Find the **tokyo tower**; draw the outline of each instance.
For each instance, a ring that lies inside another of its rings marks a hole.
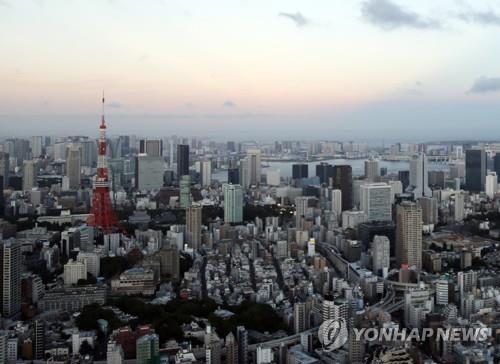
[[[102,103],[102,114],[101,123],[99,127],[98,154],[97,171],[93,186],[93,193],[91,213],[87,220],[87,224],[96,228],[99,228],[105,234],[112,232],[113,228],[118,226],[118,220],[114,212],[110,197],[109,190],[108,172],[106,152],[106,125],[104,115],[104,104],[105,100],[103,94]]]

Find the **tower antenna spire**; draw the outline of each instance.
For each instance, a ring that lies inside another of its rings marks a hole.
[[[105,124],[105,118],[104,113],[105,115],[105,102],[104,89],[102,92],[102,109],[101,122],[101,126],[104,126]]]

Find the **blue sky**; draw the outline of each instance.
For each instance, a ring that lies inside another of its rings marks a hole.
[[[500,32],[500,1],[464,0],[416,1],[378,0],[197,1],[55,0],[0,0],[0,47],[2,54],[0,73],[0,123],[5,134],[45,133],[50,128],[52,134],[72,132],[93,133],[102,89],[106,90],[108,120],[111,133],[171,134],[260,135],[277,137],[382,138],[388,134],[398,138],[489,137],[500,132],[500,52],[498,47]]]

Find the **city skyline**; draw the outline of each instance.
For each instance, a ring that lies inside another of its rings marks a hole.
[[[366,0],[353,2],[321,1],[312,4],[299,1],[275,2],[203,2],[149,1],[146,7],[130,1],[86,2],[40,1],[6,1],[0,3],[0,31],[10,36],[0,38],[0,45],[5,52],[0,78],[4,86],[0,92],[0,123],[6,136],[39,133],[49,127],[61,134],[95,132],[93,126],[100,109],[98,102],[102,88],[108,96],[106,111],[112,129],[147,135],[190,132],[231,137],[242,133],[254,137],[286,132],[284,137],[317,138],[327,133],[340,139],[434,139],[436,134],[447,133],[448,138],[485,138],[500,130],[496,122],[500,107],[496,101],[500,87],[500,56],[495,47],[495,37],[500,28],[500,4],[486,1],[417,2],[384,0]]]

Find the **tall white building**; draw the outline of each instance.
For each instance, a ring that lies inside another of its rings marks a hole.
[[[465,195],[463,191],[458,191],[455,193],[454,206],[454,219],[456,222],[460,222],[464,220],[465,216]]]
[[[373,270],[375,274],[383,276],[385,278],[388,273],[390,265],[390,241],[387,236],[375,235],[372,242],[372,260]]]
[[[42,136],[33,136],[31,139],[31,150],[33,158],[37,158],[41,156],[43,152],[43,140]]]
[[[334,189],[330,191],[331,209],[336,215],[338,219],[340,219],[342,212],[342,191],[339,189]]]
[[[485,184],[485,191],[487,196],[491,199],[495,196],[498,190],[498,177],[496,173],[496,172],[489,171],[486,177]]]
[[[211,185],[212,168],[212,164],[210,160],[204,160],[200,162],[200,170],[201,184],[203,187],[207,187]]]
[[[85,262],[80,262],[70,259],[64,266],[64,270],[63,277],[65,285],[70,285],[77,284],[78,280],[87,278],[87,270]]]
[[[77,261],[85,264],[86,268],[86,272],[97,278],[100,274],[100,257],[97,253],[93,252],[84,252],[80,251],[77,257]]]
[[[365,179],[369,180],[370,181],[376,181],[380,176],[380,171],[379,164],[378,160],[372,159],[370,159],[365,161],[364,166]]]
[[[410,183],[407,191],[413,193],[415,199],[422,197],[432,197],[432,192],[428,184],[428,161],[427,157],[424,153],[420,153],[412,156],[410,163]]]
[[[384,183],[372,183],[370,184],[362,185],[360,188],[360,209],[366,214],[369,221],[387,221],[392,220],[391,188],[392,187]]]
[[[241,185],[225,184],[223,185],[224,203],[224,221],[227,223],[237,223],[243,221],[243,191]]]

